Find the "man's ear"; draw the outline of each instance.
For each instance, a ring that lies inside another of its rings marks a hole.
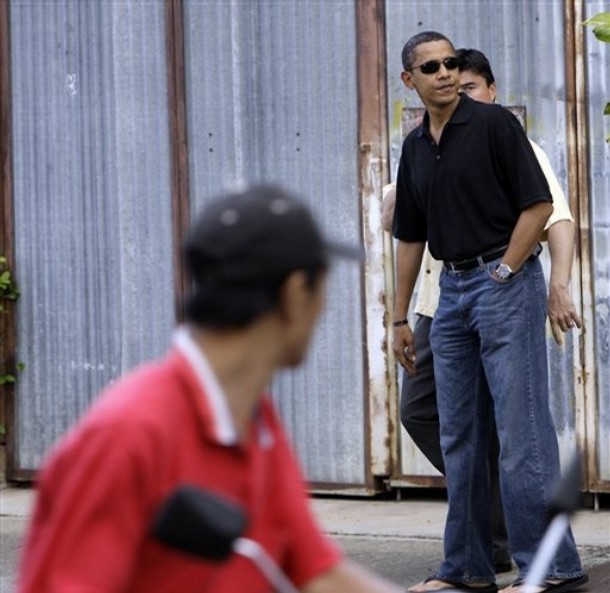
[[[401,79],[404,85],[411,90],[415,89],[414,88],[414,84],[412,78],[412,73],[408,71],[402,71],[401,75]]]
[[[286,321],[290,321],[296,316],[300,316],[308,293],[310,292],[310,288],[307,283],[307,279],[306,274],[302,271],[293,271],[286,279],[280,291],[278,307],[279,313]]]
[[[491,102],[494,103],[496,100],[497,93],[496,88],[496,84],[497,83],[493,82],[489,85],[488,89],[490,97]]]

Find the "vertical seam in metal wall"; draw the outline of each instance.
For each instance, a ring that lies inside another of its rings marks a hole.
[[[579,244],[582,265],[581,272],[581,297],[584,311],[591,311],[591,325],[588,331],[581,332],[582,347],[583,401],[585,408],[584,421],[587,457],[586,461],[586,473],[588,490],[598,489],[599,477],[597,451],[597,432],[596,428],[598,420],[597,407],[598,395],[597,390],[596,353],[594,323],[595,325],[595,306],[593,301],[595,272],[592,248],[593,238],[591,234],[590,173],[589,148],[590,144],[588,129],[588,101],[586,83],[584,22],[584,0],[573,0],[575,5],[576,75],[576,99],[577,143],[578,159],[577,163],[578,179],[578,210],[579,220],[586,230],[580,233]]]
[[[590,489],[597,480],[597,464],[595,444],[595,415],[596,404],[595,391],[596,381],[592,366],[595,359],[593,327],[587,328],[587,320],[594,324],[594,315],[588,316],[587,311],[592,311],[591,301],[593,277],[590,230],[588,137],[587,126],[587,104],[584,63],[583,0],[565,0],[564,6],[566,35],[565,50],[566,78],[566,105],[569,196],[571,209],[575,214],[577,225],[577,251],[578,275],[583,329],[577,342],[579,365],[574,379],[577,437],[577,442],[586,457],[584,461],[585,473],[583,477],[586,491]]]
[[[2,203],[0,210],[0,251],[7,259],[12,275],[16,276],[14,265],[12,168],[11,133],[11,106],[10,59],[9,3],[4,1],[0,5],[0,152],[2,156],[0,165],[1,169],[0,188]],[[10,478],[14,470],[15,437],[14,432],[14,402],[15,392],[13,384],[8,383],[2,386],[0,393],[0,406],[3,406],[3,416],[6,429],[6,464],[6,477]],[[14,361],[15,351],[15,318],[14,303],[5,304],[7,311],[0,320],[0,372],[11,366]]]
[[[171,195],[173,225],[173,257],[175,272],[175,317],[178,322],[183,321],[183,304],[189,280],[182,264],[182,254],[181,250],[182,240],[190,221],[188,162],[188,147],[186,123],[186,104],[184,40],[184,6],[182,0],[165,0],[167,79],[168,86],[169,132],[171,163]]]
[[[388,182],[389,176],[388,167],[387,114],[385,55],[385,12],[383,0],[372,2],[358,0],[356,6],[358,94],[358,132],[359,188],[361,227],[366,234],[364,211],[367,205],[363,202],[368,189],[376,190],[375,197],[380,202],[382,185]],[[367,319],[370,309],[367,305],[366,282],[363,271],[362,277],[363,303],[363,336],[365,368],[364,384],[365,388],[365,434],[367,435],[365,456],[367,467],[367,480],[374,479],[369,486],[375,488],[375,476],[371,475],[373,456],[372,414],[377,414],[376,406],[371,405],[376,394],[370,392],[372,386],[369,359],[373,355],[372,350],[383,345],[370,342],[368,329],[371,324],[383,323],[384,319]],[[385,404],[388,423],[386,427],[387,437],[384,441],[388,454],[387,475],[391,474],[395,462],[396,432],[394,395],[391,389],[383,395],[387,398]],[[366,188],[367,181],[363,170],[375,163],[379,163],[377,174],[381,182],[378,188]]]

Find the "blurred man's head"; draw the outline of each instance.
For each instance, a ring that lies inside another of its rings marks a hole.
[[[331,255],[360,258],[360,249],[327,241],[307,207],[297,197],[276,186],[260,185],[224,195],[210,202],[199,215],[185,242],[185,259],[193,285],[193,291],[186,304],[185,313],[187,321],[202,329],[217,331],[238,331],[249,327],[262,319],[273,319],[282,330],[282,344],[285,349],[283,365],[297,364],[303,358],[316,321],[323,307],[326,273]]]
[[[463,48],[456,51],[459,64],[459,89],[461,93],[465,93],[473,99],[481,102],[490,103],[495,102],[496,96],[496,88],[495,79],[489,62],[486,56],[478,50],[474,49],[467,49]]]

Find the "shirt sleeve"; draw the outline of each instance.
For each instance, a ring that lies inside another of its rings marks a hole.
[[[440,296],[440,289],[439,282],[440,276],[443,266],[442,262],[433,258],[430,253],[426,245],[419,274],[419,284],[417,294],[417,298],[414,310],[416,314],[432,318],[437,310]]]
[[[543,240],[546,240],[546,232],[551,226],[560,221],[565,220],[573,222],[574,221],[564,193],[558,180],[553,170],[548,157],[544,150],[537,144],[530,140],[531,145],[549,185],[553,200],[553,211],[545,226]]]
[[[409,178],[408,173],[409,162],[407,154],[407,143],[411,135],[405,140],[397,174],[395,207],[392,234],[396,239],[407,242],[427,242],[427,220],[423,212],[416,202]]]
[[[148,486],[141,462],[146,458],[142,439],[123,433],[120,440],[115,438],[116,433],[110,430],[99,430],[94,427],[69,436],[49,459],[41,473],[33,516],[29,529],[20,574],[19,593],[63,593],[70,591],[81,593],[113,593],[124,590],[140,543],[146,536],[144,532],[150,510],[142,500]]]

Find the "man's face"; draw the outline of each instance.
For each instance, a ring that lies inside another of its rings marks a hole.
[[[324,307],[326,294],[327,272],[321,272],[314,286],[308,285],[302,272],[295,272],[287,282],[287,287],[284,291],[283,311],[284,315],[283,352],[281,366],[291,367],[301,364],[306,357],[307,351],[319,317]]]
[[[444,59],[455,57],[455,52],[450,43],[444,40],[423,43],[417,46],[411,71],[404,71],[401,76],[404,84],[411,89],[415,89],[424,104],[441,107],[452,103],[456,101],[458,94],[459,72],[457,68],[447,68]],[[421,68],[422,64],[428,64],[435,63],[440,67],[436,72],[426,74]]]
[[[459,72],[459,91],[466,94],[476,101],[487,103],[494,103],[496,96],[496,88],[495,83],[488,85],[486,80],[482,75],[474,73],[475,72],[465,70]]]

